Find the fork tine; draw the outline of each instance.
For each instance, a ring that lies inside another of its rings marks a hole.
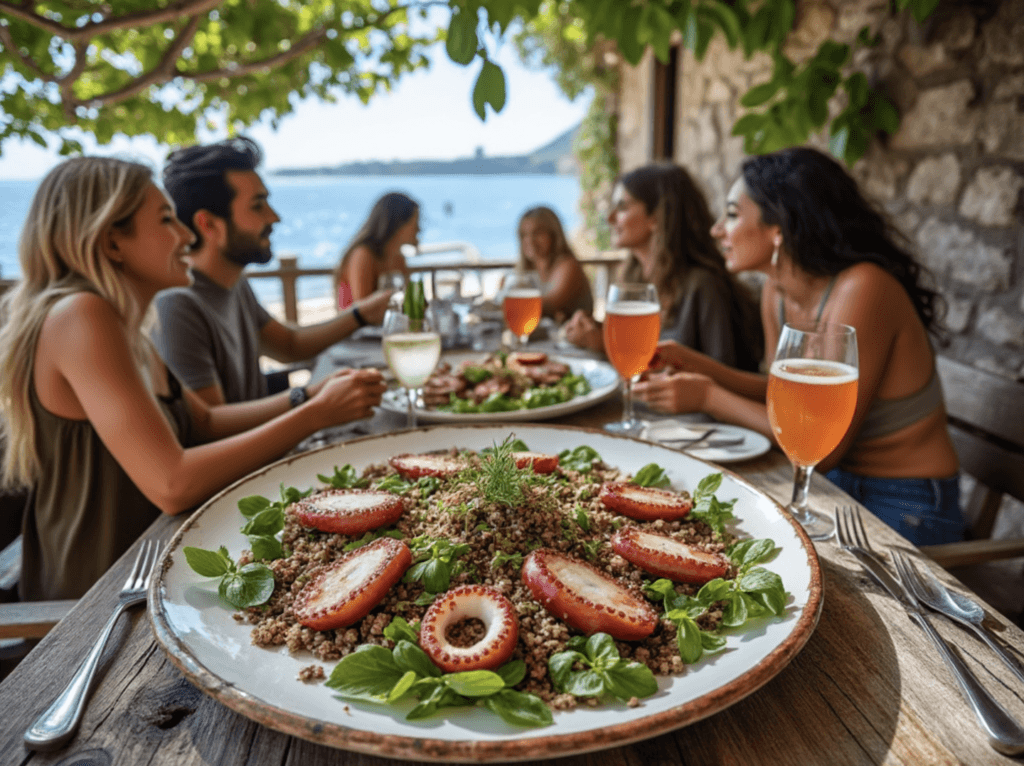
[[[850,538],[848,529],[847,508],[843,507],[837,506],[835,515],[837,538],[842,547],[850,546]]]
[[[144,570],[143,566],[148,553],[148,544],[144,543],[140,549],[134,562],[133,567],[123,587],[123,590],[131,590],[136,588],[135,583],[139,576]]]
[[[145,570],[144,580],[141,588],[148,589],[153,575],[156,570],[161,557],[161,547],[157,541],[151,541],[151,560]]]
[[[857,545],[869,552],[873,553],[859,510],[854,507],[848,507],[847,510],[852,524]]]

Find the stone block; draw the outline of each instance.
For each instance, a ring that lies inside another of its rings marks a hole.
[[[936,43],[926,46],[921,46],[908,43],[900,47],[898,54],[899,59],[913,76],[919,77],[947,69],[953,66],[954,62],[947,56],[945,47],[940,43]]]
[[[1011,314],[999,306],[987,309],[980,314],[977,323],[979,332],[988,340],[999,345],[1004,345],[1016,348],[1024,348],[1024,319],[1019,315]]]
[[[1020,140],[1024,132],[1024,115],[1018,109],[1014,102],[1001,102],[992,104],[986,109],[984,120],[981,124],[978,137],[985,152],[989,154],[1016,160],[1024,160],[1024,143]]]
[[[917,230],[916,239],[922,263],[930,269],[939,280],[950,279],[990,292],[1002,291],[1009,287],[1012,265],[1012,261],[1004,249],[980,241],[974,232],[955,224],[942,221],[932,216]]]
[[[940,146],[961,146],[969,144],[975,137],[979,115],[977,110],[967,107],[974,96],[974,87],[969,80],[963,79],[950,84],[919,91],[916,103],[904,116],[901,127],[890,143],[896,149],[918,149]]]
[[[817,0],[809,0],[798,5],[794,28],[786,40],[784,52],[794,63],[802,63],[816,53],[821,43],[828,39],[835,23],[836,13],[826,4]]]
[[[963,51],[970,47],[976,36],[977,21],[974,15],[968,8],[961,7],[952,11],[939,25],[936,37],[949,51]]]
[[[1019,66],[1024,64],[1024,7],[1024,0],[1005,0],[999,6],[998,12],[983,25],[981,32],[984,44],[982,57],[978,67],[982,70],[1007,66]]]
[[[1024,178],[1010,167],[985,167],[978,171],[966,189],[959,208],[961,215],[988,227],[1005,227],[1013,224],[1021,189],[1024,185]]]
[[[714,78],[707,84],[703,101],[709,103],[729,103],[734,100],[735,95],[722,79],[718,78]]]
[[[867,197],[879,203],[885,203],[895,199],[898,185],[900,180],[906,171],[906,162],[886,155],[876,146],[868,152],[859,164],[857,176],[862,185],[862,190]]]
[[[999,79],[993,92],[992,100],[1004,100],[1015,99],[1024,94],[1024,74],[1017,74],[1019,75],[1007,76]]]
[[[955,202],[961,178],[959,162],[954,154],[948,153],[935,157],[929,157],[920,162],[913,170],[908,181],[906,193],[909,199],[919,205],[929,205],[950,206]]]
[[[944,319],[944,324],[947,329],[954,333],[962,333],[969,327],[971,318],[973,311],[973,302],[969,300],[948,296],[946,298],[946,313]]]

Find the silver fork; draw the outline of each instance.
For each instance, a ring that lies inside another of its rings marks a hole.
[[[118,618],[128,607],[145,602],[152,573],[159,559],[159,544],[155,541],[146,541],[141,548],[128,578],[119,594],[116,608],[104,627],[94,646],[67,686],[54,701],[26,731],[23,738],[24,743],[30,750],[44,751],[59,749],[73,737],[81,721],[97,668],[107,642]]]
[[[897,551],[891,551],[893,562],[902,583],[906,586],[913,608],[910,612],[911,617],[928,633],[956,678],[964,695],[974,711],[977,719],[987,734],[991,747],[1006,755],[1016,755],[1024,753],[1024,729],[984,688],[963,661],[946,643],[927,619],[918,601],[923,588],[918,575],[907,555]]]
[[[906,610],[911,619],[925,631],[954,675],[963,694],[994,749],[1009,756],[1024,753],[1024,730],[987,691],[973,673],[928,621],[921,606],[906,585],[908,578],[904,578],[900,567],[906,563],[899,552],[892,551],[892,558],[902,581],[898,581],[890,574],[883,561],[872,549],[858,511],[850,507],[837,508],[835,515],[837,540],[842,548],[853,555],[862,565]]]

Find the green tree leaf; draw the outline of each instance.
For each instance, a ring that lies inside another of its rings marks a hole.
[[[478,20],[474,12],[457,8],[452,14],[449,24],[446,40],[446,51],[450,59],[458,64],[467,65],[475,58],[479,45],[477,34]]]
[[[489,60],[485,60],[476,82],[473,93],[473,106],[480,119],[486,119],[486,111],[485,107],[488,103],[494,111],[499,112],[504,107],[506,98],[506,89],[504,73],[501,68]]]

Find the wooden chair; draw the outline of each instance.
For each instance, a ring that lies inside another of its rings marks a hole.
[[[965,503],[965,516],[974,520],[966,542],[921,547],[924,553],[946,568],[1024,556],[1024,538],[994,540],[991,536],[1002,501],[1006,494],[1024,502],[1024,384],[941,356],[937,360],[937,367],[943,386],[951,433],[961,464],[961,470],[978,481]]]

